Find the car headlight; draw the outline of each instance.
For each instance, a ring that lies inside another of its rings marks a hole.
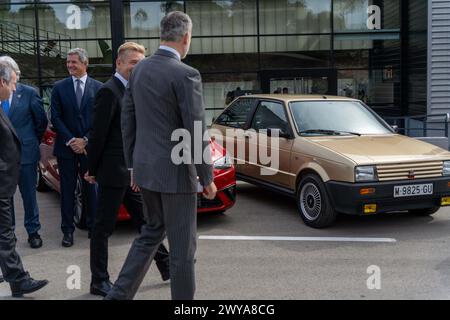
[[[355,181],[357,182],[361,182],[376,181],[377,179],[376,169],[375,166],[360,166],[355,168]]]
[[[227,155],[224,156],[218,159],[214,162],[214,168],[217,169],[227,169],[232,167],[232,164],[229,156]]]
[[[443,176],[450,176],[450,161],[444,161],[443,164],[443,170],[442,172]]]

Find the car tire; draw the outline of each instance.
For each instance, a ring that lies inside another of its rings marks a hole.
[[[38,164],[37,169],[37,173],[36,190],[39,192],[45,192],[50,190],[49,186],[45,183],[40,166]]]
[[[80,229],[85,230],[87,229],[87,224],[86,219],[87,221],[87,215],[85,211],[86,211],[83,205],[84,201],[84,196],[82,190],[82,185],[83,185],[81,177],[78,177],[75,191],[74,212],[74,223],[76,227]]]
[[[437,212],[440,208],[441,207],[430,207],[432,208],[416,209],[409,210],[410,213],[415,215],[422,216],[427,216],[432,215]]]
[[[298,186],[296,198],[299,212],[301,217],[306,225],[315,228],[323,228],[331,226],[336,221],[337,213],[332,206],[324,185],[320,177],[314,174],[309,174],[302,178]]]

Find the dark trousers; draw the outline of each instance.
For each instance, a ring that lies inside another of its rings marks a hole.
[[[143,213],[143,203],[141,194],[133,192],[130,187],[112,187],[100,185],[98,189],[98,198],[97,209],[91,234],[90,251],[90,263],[93,283],[109,280],[109,275],[107,270],[108,262],[108,238],[113,232],[121,203],[123,203],[131,217],[133,223],[137,228],[140,233],[141,226],[145,224]],[[169,255],[167,250],[162,243],[155,256],[155,260],[159,270],[163,270],[169,267]]]
[[[83,197],[83,207],[86,208],[87,216],[86,222],[88,229],[92,229],[93,220],[96,209],[96,194],[95,185],[92,185],[83,179],[84,175],[87,170],[87,158],[83,155],[78,155],[72,159],[57,158],[60,177],[61,197],[61,213],[62,219],[61,228],[63,233],[67,234],[75,232],[74,219],[75,191],[78,177],[81,177]]]
[[[150,266],[160,244],[167,234],[170,250],[170,280],[172,299],[177,300],[190,300],[194,299],[195,287],[194,258],[196,249],[197,225],[197,194],[167,194],[141,189],[144,202],[144,215],[147,223],[141,228],[141,233],[134,241],[117,280],[108,295],[117,300],[133,299]]]
[[[19,188],[23,202],[24,212],[25,210],[24,219],[24,225],[28,235],[36,233],[40,230],[41,226],[39,219],[39,211],[36,198],[37,170],[37,163],[32,164],[21,165],[21,171],[20,175]],[[13,216],[13,224],[15,224],[15,220]],[[13,215],[15,210],[12,210]]]
[[[16,240],[12,224],[12,220],[13,216],[11,210],[12,203],[10,198],[0,198],[0,267],[5,281],[10,282],[19,282],[28,278],[29,277],[28,273],[24,271],[21,260],[15,249],[16,245]]]

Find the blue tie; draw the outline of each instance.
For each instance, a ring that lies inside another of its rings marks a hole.
[[[9,100],[5,100],[1,102],[1,105],[4,112],[7,117],[9,112],[10,106]]]

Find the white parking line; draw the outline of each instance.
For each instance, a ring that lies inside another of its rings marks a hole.
[[[395,243],[398,241],[393,238],[378,238],[356,237],[303,237],[263,236],[224,236],[204,235],[200,235],[198,240],[224,240],[247,241],[305,241],[328,242],[361,242],[384,243]]]

